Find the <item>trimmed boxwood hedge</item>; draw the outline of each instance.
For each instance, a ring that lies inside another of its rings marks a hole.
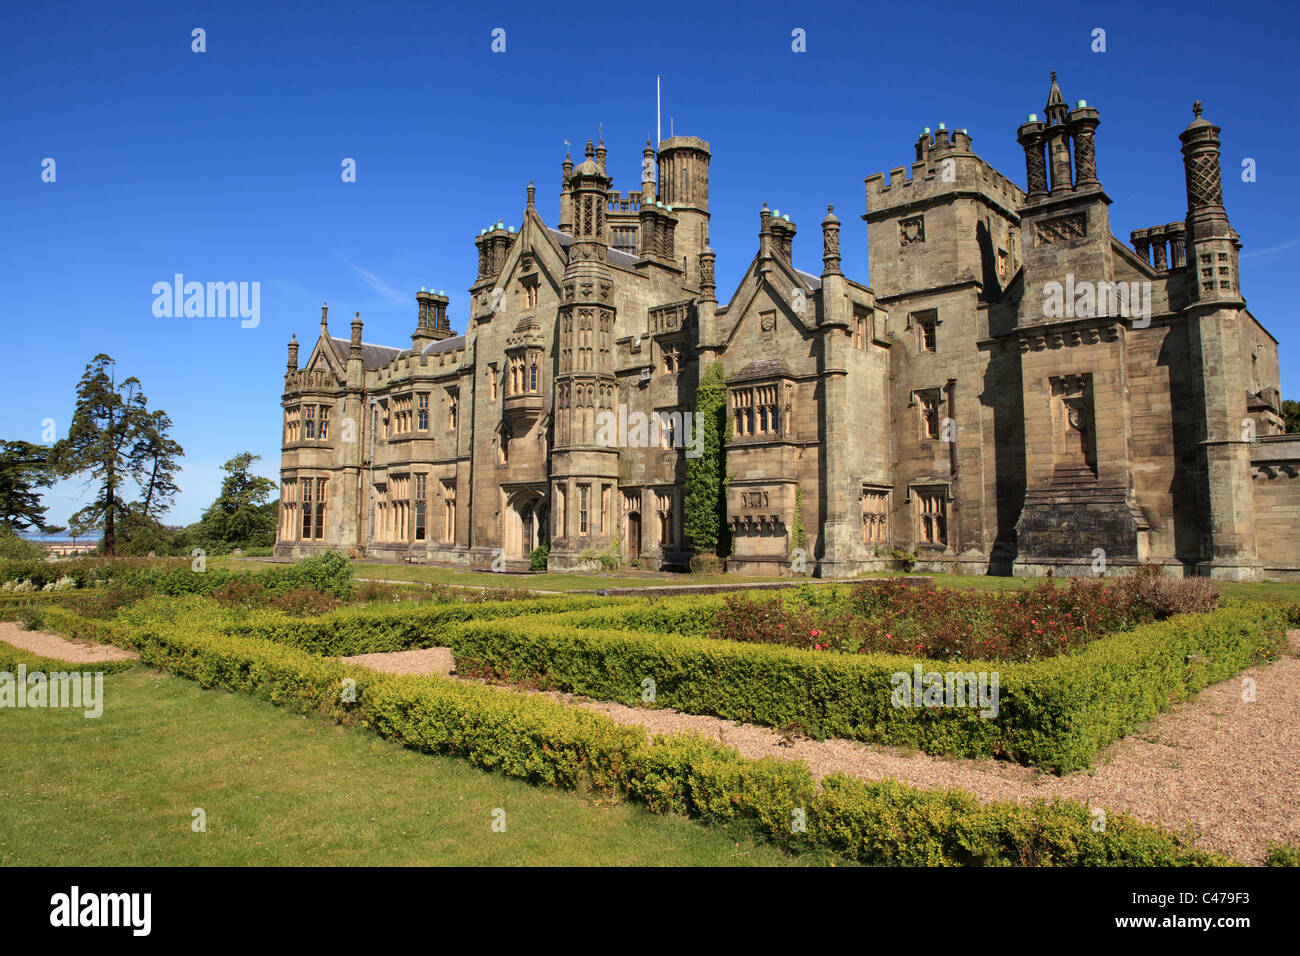
[[[648,737],[642,728],[622,726],[604,716],[551,701],[443,679],[384,675],[270,640],[224,634],[195,614],[182,621],[82,622],[87,631],[138,650],[143,661],[209,686],[250,693],[289,708],[372,729],[383,736],[419,750],[463,757],[476,765],[529,781],[641,800],[654,812],[679,813],[712,822],[741,822],[786,848],[828,850],[866,864],[942,865],[1222,865],[1231,861],[1193,846],[1188,837],[1110,813],[1102,833],[1093,830],[1091,810],[1077,801],[983,804],[962,791],[928,791],[891,781],[864,781],[838,775],[826,778],[819,789],[805,765],[771,758],[752,760],[697,734]],[[343,702],[344,680],[355,680],[355,702]],[[56,626],[78,627],[70,612],[60,609]],[[806,828],[791,826],[801,810]]]
[[[256,612],[232,621],[226,628],[231,634],[272,640],[323,655],[344,656],[405,650],[442,645],[451,627],[471,620],[489,620],[570,612],[635,599],[592,596],[575,596],[475,603],[425,603],[379,607],[344,608],[309,618],[299,617],[275,611]]]
[[[853,655],[658,633],[585,627],[619,616],[608,608],[535,619],[469,622],[449,632],[459,672],[641,706],[645,679],[654,680],[655,705],[776,727],[798,725],[811,734],[911,746],[932,753],[972,757],[1003,757],[1063,773],[1088,767],[1101,749],[1178,701],[1261,660],[1275,657],[1285,638],[1289,609],[1271,602],[1234,603],[1211,613],[1180,616],[1103,638],[1070,655],[1028,663],[982,662],[949,663],[881,654]],[[919,664],[926,670],[999,673],[999,715],[985,720],[975,708],[893,707],[891,675]],[[625,620],[648,620],[629,612]]]

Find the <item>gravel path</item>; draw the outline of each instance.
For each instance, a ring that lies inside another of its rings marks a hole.
[[[26,631],[16,623],[0,621],[0,639],[11,645],[38,655],[73,663],[89,663],[137,659],[138,653],[110,645],[70,640],[63,637],[38,631]]]
[[[424,649],[394,652],[365,654],[340,658],[343,662],[355,664],[386,673],[404,675],[428,676],[433,675],[446,677],[450,675],[454,668],[454,660],[450,648],[435,647]]]
[[[959,787],[986,801],[1068,798],[1179,828],[1190,824],[1204,845],[1247,863],[1262,863],[1270,840],[1300,842],[1300,631],[1289,632],[1290,652],[1279,661],[1203,690],[1196,700],[1176,707],[1105,750],[1093,770],[1058,776],[1001,761],[938,757],[846,740],[788,739],[768,728],[666,709],[637,708],[546,691],[551,699],[599,712],[620,723],[645,727],[652,734],[696,730],[752,757],[774,756],[803,761],[817,778],[836,771],[867,779],[892,778],[925,788]],[[352,660],[385,672],[429,674],[433,666],[451,668],[450,649],[370,655]],[[1241,701],[1245,677],[1255,680],[1255,702]]]

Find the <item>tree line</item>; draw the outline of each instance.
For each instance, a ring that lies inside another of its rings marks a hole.
[[[74,411],[67,435],[49,445],[0,439],[0,556],[35,556],[39,549],[19,536],[21,532],[68,533],[75,537],[99,536],[99,549],[104,555],[187,554],[196,546],[217,554],[236,548],[268,547],[274,544],[279,504],[272,499],[277,484],[252,472],[260,457],[244,451],[221,466],[226,473],[218,498],[204,510],[199,521],[184,527],[163,523],[180,490],[177,480],[184,448],[171,436],[173,422],[163,409],[150,409],[139,379],[133,376],[117,381],[115,360],[100,353],[87,365],[77,387]],[[60,480],[82,476],[91,495],[89,503],[68,518],[66,527],[51,522],[41,492]]]

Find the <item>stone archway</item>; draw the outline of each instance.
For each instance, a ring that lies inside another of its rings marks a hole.
[[[540,492],[530,489],[526,489],[517,492],[508,498],[503,512],[502,547],[506,558],[510,560],[527,560],[535,548],[546,540],[546,529],[544,523],[547,517],[545,499]]]
[[[641,517],[639,512],[633,511],[626,515],[627,530],[627,558],[629,562],[637,560],[640,555],[641,533]]]

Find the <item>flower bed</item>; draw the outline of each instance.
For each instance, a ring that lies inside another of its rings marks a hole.
[[[1025,662],[960,662],[948,666],[916,655],[810,653],[800,648],[617,628],[618,619],[692,621],[687,609],[661,602],[657,607],[603,608],[543,617],[469,621],[447,632],[459,672],[511,683],[531,685],[639,706],[648,704],[776,727],[798,724],[814,736],[850,738],[965,757],[999,757],[1064,772],[1086,768],[1102,748],[1189,695],[1279,652],[1292,609],[1265,602],[1235,603],[1210,613],[1182,615],[1097,639],[1070,655]],[[900,705],[895,697],[898,675],[911,675],[917,667],[964,674],[989,673],[998,676],[999,698],[996,715],[987,719],[974,707]]]
[[[716,615],[712,636],[730,640],[800,647],[807,650],[914,655],[936,660],[1028,661],[1075,651],[1101,637],[1183,613],[1202,613],[1219,607],[1218,589],[1210,580],[1163,577],[1155,570],[1148,570],[1109,582],[1075,579],[1062,589],[1048,582],[1008,592],[909,588],[895,582],[866,582],[854,588],[845,600],[812,604],[802,594],[789,603],[778,597],[754,599],[743,593],[728,596]]]

